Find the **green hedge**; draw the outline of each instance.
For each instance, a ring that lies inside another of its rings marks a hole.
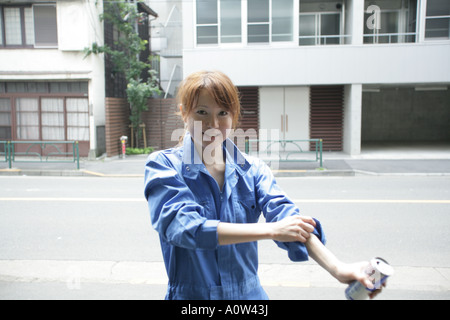
[[[126,155],[130,155],[145,154],[149,154],[153,152],[155,150],[151,147],[146,147],[148,148],[126,148]]]

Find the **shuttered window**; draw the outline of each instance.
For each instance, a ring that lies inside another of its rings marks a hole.
[[[241,113],[240,120],[235,133],[235,137],[234,141],[240,150],[243,151],[245,150],[245,139],[256,139],[258,138],[257,134],[259,129],[259,87],[238,87],[239,92],[240,96],[241,108]]]
[[[238,127],[246,131],[253,128],[256,132],[259,128],[259,87],[239,87],[238,89],[240,94],[241,106],[241,116],[240,121]]]
[[[323,139],[323,151],[343,151],[343,112],[344,90],[344,86],[310,86],[310,139]],[[315,143],[311,143],[310,150],[315,150]]]

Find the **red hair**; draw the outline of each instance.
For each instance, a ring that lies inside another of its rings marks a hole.
[[[236,87],[232,82],[230,78],[223,73],[218,71],[201,71],[189,75],[180,85],[177,96],[178,103],[180,106],[181,115],[184,117],[189,114],[196,105],[201,91],[206,90],[219,106],[231,113],[233,118],[233,128],[236,128],[239,120],[240,112],[240,107],[239,92]]]

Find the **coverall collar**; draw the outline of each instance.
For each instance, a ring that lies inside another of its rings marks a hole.
[[[202,169],[206,170],[201,158],[196,149],[192,140],[190,133],[186,132],[183,142],[183,166],[182,171],[185,178],[196,179],[199,173]],[[250,169],[250,165],[246,158],[232,141],[228,138],[224,141],[223,146],[226,162],[226,170],[225,175],[228,176],[236,171],[242,176]]]

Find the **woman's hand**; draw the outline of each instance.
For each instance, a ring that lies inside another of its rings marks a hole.
[[[377,279],[370,275],[366,271],[369,266],[369,262],[360,262],[351,264],[339,263],[336,268],[335,274],[334,275],[336,279],[342,283],[348,284],[356,280],[363,284],[367,288],[372,290]],[[386,286],[386,282],[384,282],[381,287],[378,288],[369,294],[369,298],[372,299],[381,292],[382,288]]]
[[[313,231],[316,224],[313,218],[297,215],[287,217],[279,221],[270,223],[226,223],[220,222],[217,227],[219,245],[224,245],[249,242],[270,239],[285,242],[293,242],[298,241],[305,243]]]
[[[366,288],[373,289],[374,287],[375,279],[366,273],[370,262],[362,262],[349,264],[341,262],[335,255],[324,246],[316,236],[312,236],[307,239],[306,245],[310,257],[314,260],[334,277],[342,283],[348,284],[356,280],[363,284]],[[369,296],[371,299],[381,292],[381,287],[373,291]],[[383,287],[387,286],[385,282],[382,286]]]
[[[277,241],[286,242],[294,242],[298,241],[304,243],[306,242],[310,235],[314,230],[316,224],[313,218],[305,216],[295,215],[294,216],[290,216],[276,222],[270,223],[272,230],[272,239]]]

